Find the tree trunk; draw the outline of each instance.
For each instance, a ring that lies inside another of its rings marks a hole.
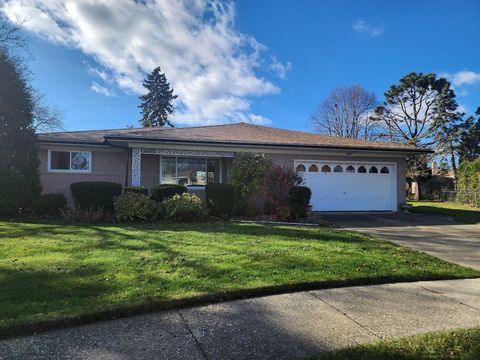
[[[456,163],[455,152],[454,148],[452,144],[450,144],[450,154],[452,170],[454,174],[454,178],[456,179],[457,175],[457,170]]]
[[[414,196],[414,201],[419,201],[420,199],[420,188],[419,183],[417,179],[416,179],[412,181],[412,192]]]

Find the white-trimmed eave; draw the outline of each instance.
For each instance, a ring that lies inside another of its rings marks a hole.
[[[240,144],[210,144],[188,143],[156,142],[134,141],[129,141],[125,144],[131,148],[135,147],[148,148],[179,149],[191,150],[218,151],[226,151],[238,153],[247,152],[261,153],[278,154],[305,155],[317,155],[315,156],[328,155],[360,157],[366,156],[373,157],[394,157],[403,158],[413,153],[396,150],[358,149],[330,148],[277,146]]]

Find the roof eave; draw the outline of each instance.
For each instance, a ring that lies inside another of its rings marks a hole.
[[[300,144],[291,144],[251,142],[220,141],[202,140],[167,139],[162,139],[158,138],[150,139],[134,137],[116,136],[105,136],[106,142],[118,140],[116,141],[143,142],[141,143],[150,142],[168,142],[172,143],[216,145],[247,146],[281,147],[286,148],[322,149],[349,150],[386,151],[413,153],[434,153],[434,151],[430,149],[414,148],[410,149],[408,148],[372,147],[350,146],[324,145]]]

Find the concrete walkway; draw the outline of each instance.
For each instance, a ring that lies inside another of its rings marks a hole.
[[[354,214],[333,214],[324,216],[327,221],[334,223],[345,229],[363,232],[416,250],[425,252],[441,259],[480,270],[480,224],[468,224],[460,223],[447,216],[428,214],[366,214],[356,213]]]
[[[475,327],[480,325],[480,279],[406,283],[322,290],[255,298],[180,310],[157,313],[104,322],[25,337],[0,341],[0,359],[206,359],[274,359],[297,358],[341,347],[383,339],[446,329]]]

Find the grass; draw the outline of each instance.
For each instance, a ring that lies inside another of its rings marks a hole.
[[[480,328],[473,329],[464,329],[440,332],[405,338],[394,340],[377,342],[372,344],[361,345],[323,354],[310,359],[314,360],[389,360],[429,360],[434,359],[445,360],[449,359],[464,360],[475,360],[480,359]]]
[[[439,260],[426,254],[417,252],[357,233],[317,227],[272,226],[234,223],[101,225],[68,225],[51,223],[0,221],[0,335],[5,336],[159,309],[205,301],[210,302],[236,296],[255,295],[308,288],[307,283],[314,287],[383,282],[472,277],[480,276],[479,272]]]
[[[422,201],[418,202],[408,202],[413,207],[411,210],[412,212],[421,213],[442,214],[454,217],[458,221],[466,223],[480,223],[480,208],[449,202],[425,202]]]

